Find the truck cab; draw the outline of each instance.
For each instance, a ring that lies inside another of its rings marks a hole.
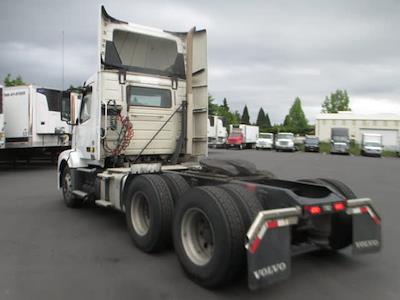
[[[195,161],[207,154],[207,83],[206,34],[205,30],[197,31],[193,27],[189,32],[183,33],[169,32],[130,23],[112,18],[102,7],[100,23],[99,52],[99,64],[97,72],[86,81],[79,95],[74,96],[72,91],[68,97],[63,97],[63,117],[73,124],[73,138],[71,151],[80,165],[119,166],[129,166],[133,161],[138,162],[146,160],[166,163],[175,162]],[[76,107],[80,97],[80,107],[75,109],[77,116],[72,116],[68,111],[73,112],[70,107]]]
[[[349,154],[350,152],[350,143],[349,132],[348,128],[332,128],[331,131],[331,148],[330,152],[332,153],[345,154]]]
[[[272,133],[260,133],[258,138],[257,140],[256,147],[257,151],[259,149],[273,149],[274,143],[274,134]]]
[[[362,134],[361,149],[361,154],[364,156],[374,156],[381,157],[383,150],[382,139],[382,135],[380,134],[364,133]]]
[[[294,140],[294,134],[289,132],[281,132],[276,135],[276,139],[275,146],[276,151],[290,151],[294,152],[296,150]]]

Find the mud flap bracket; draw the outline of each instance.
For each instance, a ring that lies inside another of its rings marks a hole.
[[[353,236],[352,249],[353,254],[357,254],[372,253],[380,251],[382,239],[381,234],[381,220],[378,214],[373,208],[371,199],[367,198],[363,198],[359,199],[355,199],[347,200],[347,214],[352,215]]]
[[[273,283],[286,279],[290,276],[291,264],[291,235],[290,226],[296,224],[301,213],[301,207],[288,208],[260,211],[255,220],[252,224],[246,235],[247,241],[245,246],[247,250],[248,274],[248,284],[250,289],[254,290]]]

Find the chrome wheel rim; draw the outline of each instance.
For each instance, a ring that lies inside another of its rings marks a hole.
[[[147,196],[143,192],[139,191],[134,194],[132,198],[131,211],[131,221],[135,231],[138,235],[143,236],[147,234],[149,230],[151,218],[150,217],[149,202]]]
[[[181,228],[181,238],[184,250],[189,259],[195,264],[201,266],[206,265],[212,258],[214,251],[214,246],[215,236],[213,226],[204,212],[197,208],[192,208],[185,212],[182,219]]]

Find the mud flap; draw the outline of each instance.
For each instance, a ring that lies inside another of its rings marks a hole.
[[[352,215],[353,231],[353,237],[352,250],[353,254],[359,254],[372,253],[380,251],[382,239],[381,234],[381,220],[380,218],[371,205],[371,200],[367,198],[361,199],[353,199],[347,201],[347,213]]]
[[[299,215],[301,214],[301,208],[285,208],[265,211],[261,211],[258,215],[247,233],[247,242],[245,246],[247,250],[248,280],[248,285],[251,290],[255,290],[264,286],[272,284],[279,281],[287,279],[290,275],[291,265],[291,236],[290,225],[297,224]]]

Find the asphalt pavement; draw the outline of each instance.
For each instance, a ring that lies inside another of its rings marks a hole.
[[[400,158],[373,158],[315,154],[311,153],[279,153],[268,151],[240,150],[210,150],[210,157],[246,159],[257,164],[258,168],[270,170],[282,179],[293,179],[322,177],[339,179],[350,185],[359,197],[371,197],[383,220],[383,248],[380,253],[353,257],[349,248],[336,254],[307,254],[293,258],[292,276],[286,281],[255,292],[248,291],[245,279],[218,290],[207,290],[190,281],[182,271],[173,250],[155,255],[145,254],[134,247],[126,231],[124,215],[111,209],[99,208],[68,209],[63,204],[60,192],[56,189],[56,167],[48,165],[20,166],[15,168],[0,166],[0,299],[305,299],[400,299]]]

